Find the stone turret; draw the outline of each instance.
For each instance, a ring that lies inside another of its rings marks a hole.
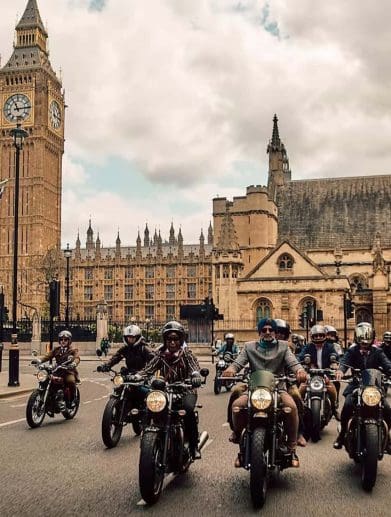
[[[96,246],[95,253],[95,257],[98,261],[101,257],[101,241],[99,236],[99,232],[98,232],[96,241],[95,246]]]
[[[121,242],[119,234],[119,229],[118,231],[116,241],[115,257],[119,259],[120,257],[121,259]]]
[[[148,225],[146,224],[144,232],[144,247],[148,247],[150,245],[150,241]]]
[[[91,218],[89,221],[89,226],[87,230],[87,234],[86,247],[87,252],[94,250],[94,246],[93,231],[91,225]]]
[[[171,225],[169,235],[169,245],[174,246],[176,245],[175,230],[174,232],[173,222],[171,222]]]
[[[276,115],[274,115],[273,122],[273,128],[272,137],[267,148],[267,152],[269,157],[268,191],[271,199],[275,201],[276,199],[278,189],[291,180],[291,172],[289,168],[289,162],[287,153],[285,147],[280,138],[278,126],[278,119]]]
[[[138,235],[136,241],[136,259],[139,260],[140,260],[142,256],[141,245],[141,240],[140,233],[138,230]]]
[[[208,245],[213,245],[213,229],[211,221],[208,228]]]

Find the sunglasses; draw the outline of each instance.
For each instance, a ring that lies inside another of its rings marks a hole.
[[[322,334],[315,334],[311,337],[314,339],[326,339],[326,335]]]
[[[62,341],[69,341],[69,338],[63,337],[59,338],[60,343]]]
[[[267,333],[267,332],[271,333],[275,331],[270,327],[265,327],[261,329],[262,334],[263,333]]]
[[[174,337],[167,337],[167,342],[180,342],[180,337],[176,336],[172,336]]]

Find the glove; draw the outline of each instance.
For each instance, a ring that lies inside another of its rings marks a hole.
[[[198,388],[201,386],[202,382],[202,378],[198,371],[196,371],[192,373],[191,378],[191,383],[193,388]]]
[[[75,362],[71,362],[69,365],[70,368],[76,368],[76,366],[77,366]]]
[[[108,372],[110,370],[110,366],[107,364],[101,364],[103,365],[98,365],[97,370],[99,372]]]
[[[296,378],[299,383],[305,383],[307,380],[307,374],[304,369],[302,369],[297,371]]]

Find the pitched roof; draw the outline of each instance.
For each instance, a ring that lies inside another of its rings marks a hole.
[[[36,0],[28,0],[27,6],[21,19],[15,29],[27,29],[32,28],[39,27],[46,36],[47,34],[42,21]]]

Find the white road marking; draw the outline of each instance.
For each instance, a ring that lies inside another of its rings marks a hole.
[[[12,405],[9,407],[14,408],[25,407],[26,404],[19,404],[15,405]]]
[[[20,419],[7,422],[0,424],[0,427],[4,427],[10,425],[24,421],[25,421],[25,418]]]
[[[228,424],[230,423],[226,422],[222,424],[222,427],[227,427],[230,425]]]
[[[167,475],[167,476],[164,480],[162,488],[162,493],[168,485],[179,475],[177,474],[171,473]],[[142,498],[141,500],[137,502],[138,507],[139,506],[143,506],[147,504]]]
[[[208,440],[202,449],[203,450],[204,450],[210,445],[211,445],[214,440],[212,439],[208,439]]]
[[[83,404],[86,405],[84,404],[89,404],[93,401],[84,401]]]

